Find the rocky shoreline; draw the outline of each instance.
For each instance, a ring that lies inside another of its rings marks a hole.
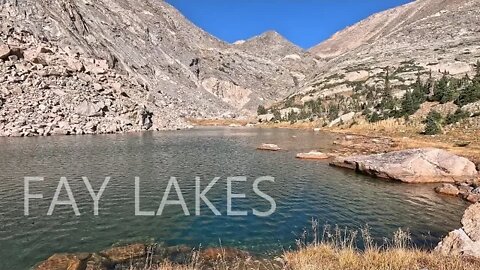
[[[282,258],[262,258],[256,257],[247,252],[233,248],[209,248],[197,250],[197,249],[185,246],[176,246],[168,247],[157,244],[149,244],[137,243],[128,245],[113,247],[99,252],[91,253],[70,253],[54,254],[44,261],[37,264],[33,269],[38,270],[97,270],[120,269],[155,269],[156,266],[167,262],[173,264],[187,267],[191,266],[195,268],[187,268],[189,269],[281,269],[285,266]]]

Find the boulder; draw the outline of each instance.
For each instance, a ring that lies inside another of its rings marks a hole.
[[[443,184],[442,186],[435,188],[435,191],[438,193],[453,196],[457,196],[460,192],[459,188],[451,184]]]
[[[41,46],[36,48],[31,48],[24,51],[24,59],[29,62],[36,64],[41,64],[45,66],[47,65],[47,62],[44,54],[51,51]]]
[[[88,101],[84,101],[78,105],[76,109],[76,113],[83,116],[93,117],[98,116],[103,116],[103,110],[102,112],[103,106],[102,108],[101,104],[89,102]]]
[[[315,151],[311,151],[307,153],[300,153],[296,155],[296,158],[303,159],[323,160],[330,158],[330,156],[329,155],[322,152]]]
[[[355,116],[355,112],[351,112],[346,114],[345,114],[332,121],[328,126],[328,127],[332,127],[352,121]]]
[[[473,189],[474,188],[467,184],[462,184],[458,186],[459,192],[459,194],[466,198],[466,196],[467,196],[471,193]]]
[[[480,204],[478,203],[471,206],[466,210],[462,220],[463,228],[450,232],[438,245],[435,250],[444,255],[465,256],[480,259]]]
[[[480,194],[475,194],[471,193],[466,195],[465,199],[471,203],[476,203],[480,202]]]
[[[86,72],[93,74],[105,74],[108,70],[109,68],[108,63],[106,60],[90,59],[89,60],[85,62],[84,67]]]
[[[73,72],[81,72],[85,70],[83,63],[79,60],[73,57],[68,57],[66,60],[67,66],[67,70]]]
[[[274,144],[265,144],[265,143],[257,147],[258,150],[273,151],[277,151],[282,150],[278,145]]]
[[[478,176],[475,164],[465,158],[455,155],[444,150],[433,148],[424,148],[422,149],[411,149],[381,154],[353,156],[335,159],[331,165],[355,170],[359,172],[381,178],[401,181],[408,183],[428,183],[441,182],[448,183],[468,181]]]
[[[10,54],[11,54],[11,50],[9,46],[5,44],[0,44],[0,59],[3,60],[7,60]]]
[[[275,117],[273,114],[265,114],[263,115],[259,115],[257,119],[259,123],[260,122],[263,123],[272,121]]]
[[[85,266],[84,267],[85,262],[90,256],[90,254],[54,254],[46,260],[41,263],[35,267],[35,270],[83,270]]]

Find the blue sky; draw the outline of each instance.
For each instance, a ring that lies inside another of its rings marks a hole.
[[[365,18],[374,13],[410,2],[410,0],[165,0],[178,9],[188,18],[198,26],[220,39],[228,42],[232,42],[242,39],[246,39],[269,30],[275,30],[300,47],[309,48],[328,38],[336,32]]]

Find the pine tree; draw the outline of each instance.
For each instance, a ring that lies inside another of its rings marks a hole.
[[[420,107],[421,102],[416,98],[412,92],[408,91],[407,92],[404,96],[401,104],[402,108],[401,112],[399,116],[409,116],[415,113]]]
[[[426,101],[427,97],[426,95],[429,93],[429,89],[427,89],[426,85],[424,85],[421,79],[420,74],[421,73],[417,73],[417,79],[413,86],[412,97],[412,98],[415,103],[418,103],[418,106],[422,104],[422,103]]]
[[[455,102],[458,106],[463,106],[467,104],[475,102],[479,100],[480,100],[480,82],[478,82],[474,80],[472,80],[460,93],[458,97]]]
[[[477,63],[475,64],[476,68],[476,74],[474,79],[478,81],[480,81],[480,60],[477,60]]]
[[[389,69],[387,66],[386,70],[385,83],[384,93],[385,97],[390,97],[392,96],[391,92],[390,77],[389,73]]]
[[[446,103],[452,97],[452,93],[450,88],[449,87],[449,80],[446,75],[445,72],[442,77],[435,85],[434,93],[432,99],[433,101],[437,101],[442,103]]]
[[[280,112],[277,110],[273,110],[274,120],[278,121],[282,121],[282,118]]]
[[[438,134],[442,131],[441,120],[442,122],[442,117],[439,112],[434,111],[430,111],[430,112],[427,116],[425,122],[425,127],[424,134],[427,135],[433,135]]]
[[[337,105],[330,105],[328,111],[328,119],[331,121],[336,120],[334,119],[338,118],[339,114],[339,106]]]
[[[267,114],[267,110],[266,109],[263,105],[259,105],[257,109],[257,113],[258,115],[262,115]]]

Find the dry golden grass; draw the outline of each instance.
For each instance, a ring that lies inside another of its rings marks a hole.
[[[285,257],[291,270],[318,270],[322,269],[329,270],[418,270],[424,269],[433,270],[476,270],[480,269],[480,263],[466,260],[456,257],[444,257],[438,254],[414,249],[395,248],[383,249],[370,249],[362,252],[352,248],[337,248],[330,244],[320,244],[306,247],[299,251],[287,253]]]
[[[305,246],[300,242],[298,251],[287,252],[284,256],[288,269],[293,270],[421,270],[425,269],[432,270],[469,270],[480,269],[480,262],[476,261],[471,261],[458,257],[445,257],[438,253],[429,251],[423,251],[412,246],[411,241],[410,234],[399,229],[394,235],[392,239],[387,241],[380,247],[375,244],[369,232],[368,227],[361,230],[361,240],[364,246],[364,250],[356,249],[357,231],[340,230],[338,227],[332,231],[325,226],[322,236],[316,237],[318,224],[314,220],[312,225],[314,237],[313,242]]]
[[[344,133],[361,135],[366,136],[382,136],[392,138],[397,145],[396,150],[425,147],[434,147],[444,149],[454,153],[468,158],[475,162],[480,162],[480,131],[471,128],[467,126],[460,125],[449,129],[446,133],[433,136],[422,135],[421,133],[424,128],[423,124],[416,122],[405,123],[404,119],[389,119],[373,123],[369,123],[365,121],[361,121],[350,127],[340,127],[328,129],[328,131],[339,133]],[[457,142],[471,142],[467,147],[456,147]]]
[[[168,262],[142,269],[143,270],[245,270],[349,270],[480,270],[480,261],[471,260],[459,257],[447,257],[432,251],[425,251],[412,247],[409,233],[399,229],[393,236],[392,240],[385,240],[381,247],[372,240],[368,227],[360,230],[360,239],[364,247],[363,251],[357,248],[358,231],[353,231],[336,227],[332,230],[327,224],[320,233],[317,221],[312,220],[312,229],[310,233],[304,232],[302,239],[297,240],[298,250],[283,253],[284,264],[259,262],[248,258],[238,258],[233,260],[219,254],[218,260],[205,264],[194,254],[192,263],[188,265],[179,265]],[[135,267],[128,270],[141,270]],[[310,239],[307,245],[306,238]]]

